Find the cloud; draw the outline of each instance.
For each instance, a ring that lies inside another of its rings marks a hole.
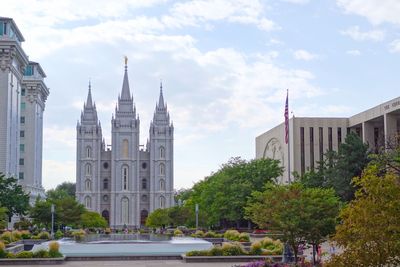
[[[390,52],[395,53],[399,53],[400,51],[400,39],[396,39],[394,40],[389,44],[390,50]]]
[[[318,58],[318,55],[312,53],[305,50],[297,50],[293,52],[293,54],[294,58],[298,60],[302,60],[309,61]]]
[[[311,1],[309,0],[281,0],[281,1],[290,3],[294,4],[298,4],[303,5],[307,4]]]
[[[385,38],[385,34],[384,31],[379,30],[375,30],[367,31],[364,32],[360,30],[359,26],[353,26],[347,29],[348,30],[341,31],[341,34],[348,36],[357,41],[374,41],[376,42],[381,41]]]
[[[354,56],[360,56],[361,54],[361,52],[359,50],[355,49],[353,50],[349,50],[345,52],[348,54]]]
[[[400,1],[396,0],[384,0],[386,1],[378,0],[336,0],[337,5],[343,9],[346,13],[359,15],[367,18],[371,23],[375,25],[379,25],[385,23],[400,24]]]
[[[59,184],[66,181],[75,182],[76,172],[76,165],[75,161],[66,161],[52,160],[48,159],[43,161],[43,176],[44,178],[42,182],[46,190],[54,188]]]

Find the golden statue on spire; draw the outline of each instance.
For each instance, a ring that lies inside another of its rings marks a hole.
[[[127,56],[124,56],[125,66],[127,66],[128,58]]]

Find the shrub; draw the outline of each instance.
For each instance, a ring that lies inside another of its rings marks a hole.
[[[16,241],[20,240],[21,238],[21,232],[17,230],[14,230],[12,233],[13,240]]]
[[[250,249],[250,253],[254,255],[261,255],[262,251],[262,246],[261,242],[255,242],[253,243],[252,244]]]
[[[22,251],[16,254],[16,258],[31,258],[33,257],[33,253],[30,251]]]
[[[21,231],[21,238],[24,239],[30,239],[32,235],[31,234],[28,230],[25,230]]]
[[[58,230],[57,231],[54,235],[55,239],[61,239],[64,235],[62,231]]]
[[[49,252],[46,250],[43,249],[39,250],[33,253],[33,257],[36,258],[49,258],[50,256],[49,257]]]
[[[8,252],[6,254],[6,258],[16,258],[16,255],[14,253]]]
[[[59,251],[60,246],[58,242],[57,241],[53,241],[49,243],[49,256],[52,258],[58,257],[62,257],[62,255]]]
[[[204,237],[209,238],[214,238],[218,235],[216,233],[212,231],[209,231],[205,233],[204,236]]]
[[[7,231],[3,233],[0,237],[0,239],[4,241],[5,244],[10,244],[8,243],[14,242],[13,236],[11,232]]]
[[[238,237],[239,241],[242,242],[248,242],[250,241],[250,237],[248,233],[240,233]]]
[[[207,256],[209,255],[209,251],[207,250],[193,250],[195,251],[190,251],[186,253],[186,256]]]
[[[234,244],[228,243],[224,243],[222,247],[222,255],[225,256],[232,256],[241,255],[245,255],[248,254],[244,251],[242,246],[238,243],[232,243]]]
[[[221,256],[223,255],[223,251],[221,246],[215,246],[209,250],[209,254],[212,256]]]
[[[72,234],[72,235],[75,239],[77,241],[82,241],[84,238],[86,234],[86,232],[84,230],[80,229],[81,230],[74,231]]]
[[[45,231],[41,232],[38,234],[38,239],[42,239],[49,240],[51,237],[49,233]]]
[[[7,253],[5,249],[5,245],[4,243],[0,241],[0,258],[5,258],[7,255]]]
[[[204,237],[204,232],[200,230],[196,230],[195,234],[193,234],[197,237]]]
[[[177,229],[176,229],[173,234],[175,236],[184,236],[183,232],[181,230]]]
[[[227,230],[224,234],[224,238],[225,238],[232,241],[239,241],[239,237],[240,233],[236,230]]]

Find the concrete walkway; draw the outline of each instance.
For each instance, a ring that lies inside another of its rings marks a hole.
[[[186,263],[180,260],[159,260],[151,261],[153,260],[143,261],[136,261],[131,261],[67,261],[61,265],[52,265],[50,266],[71,267],[96,267],[100,266],[113,267],[165,267],[163,266],[172,267],[176,266],[181,267],[230,267],[235,265],[244,264],[246,263]],[[33,267],[37,267],[37,265],[23,265],[26,266]]]

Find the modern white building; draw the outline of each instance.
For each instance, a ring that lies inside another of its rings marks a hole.
[[[376,151],[385,145],[385,142],[398,138],[400,131],[400,97],[398,97],[355,115],[348,118],[329,118],[307,117],[292,117],[289,121],[289,135],[290,153],[284,139],[285,133],[285,124],[283,123],[264,133],[256,138],[256,158],[267,158],[279,159],[285,170],[283,176],[279,178],[281,183],[288,183],[288,163],[290,160],[290,168],[291,173],[295,171],[300,175],[317,167],[317,163],[323,158],[323,154],[330,150],[337,150],[340,144],[345,141],[346,135],[350,132],[354,132],[366,143],[367,143],[372,151]],[[288,154],[290,154],[290,159],[288,160]]]
[[[112,144],[110,148],[106,145],[102,135],[102,128],[97,116],[96,106],[92,99],[90,83],[87,99],[80,120],[77,125],[77,157],[76,196],[79,202],[85,205],[89,209],[100,213],[109,223],[111,228],[138,228],[143,226],[149,213],[158,208],[167,208],[173,206],[174,202],[173,181],[173,144],[174,128],[171,122],[164,99],[161,84],[159,98],[149,130],[149,139],[143,149],[139,139],[140,133],[140,123],[130,90],[128,78],[127,65],[125,69],[122,88],[112,120]]]
[[[25,41],[15,22],[10,18],[0,17],[0,171],[7,176],[11,176],[18,178],[25,191],[30,193],[32,204],[38,195],[44,196],[44,190],[42,186],[42,151],[43,129],[43,113],[46,101],[49,91],[44,82],[46,76],[38,63],[30,62],[22,48],[21,43]]]

